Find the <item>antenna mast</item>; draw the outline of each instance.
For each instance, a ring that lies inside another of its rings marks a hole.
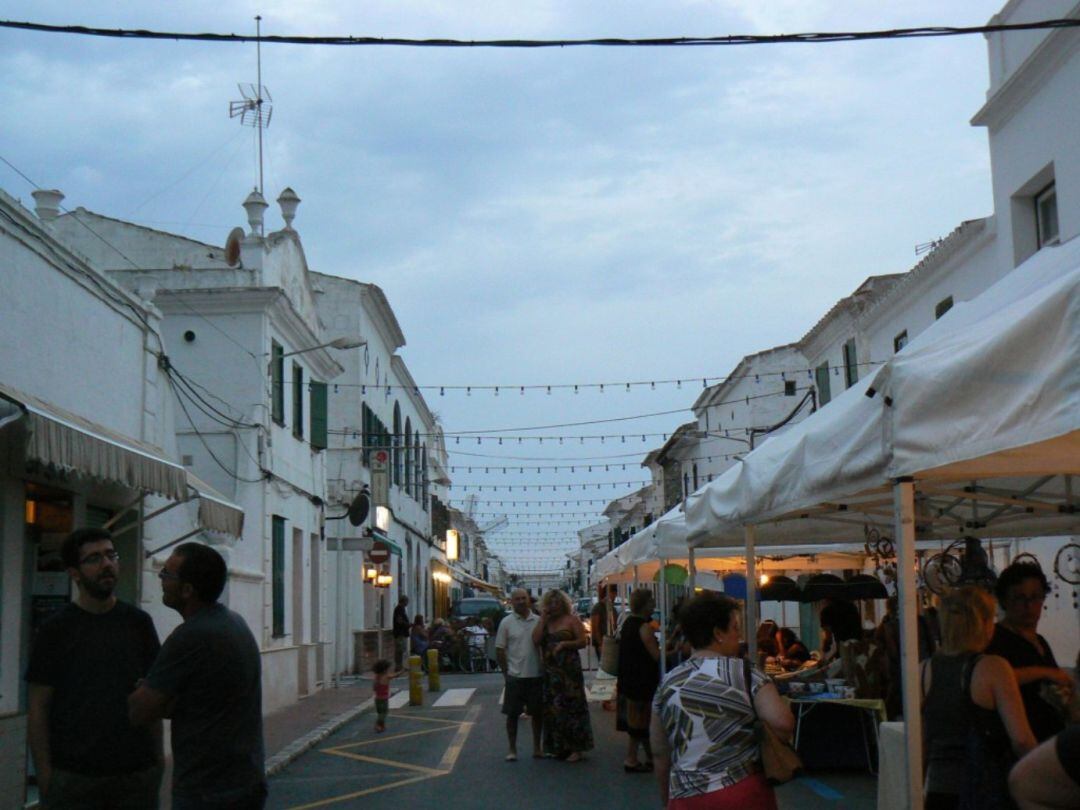
[[[257,74],[257,84],[237,85],[243,100],[230,102],[229,109],[230,118],[239,117],[242,125],[254,127],[257,131],[259,171],[258,190],[261,196],[264,188],[263,130],[269,126],[272,116],[272,98],[268,90],[261,82],[261,16],[256,16]]]

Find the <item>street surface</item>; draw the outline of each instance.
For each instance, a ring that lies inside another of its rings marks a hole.
[[[658,806],[658,792],[653,774],[627,774],[621,769],[626,737],[614,731],[614,713],[603,711],[598,690],[590,707],[596,746],[584,762],[573,764],[531,757],[531,734],[527,718],[519,721],[518,762],[504,762],[507,751],[504,720],[501,710],[502,678],[499,674],[443,675],[443,693],[425,693],[423,707],[409,707],[405,678],[396,679],[393,686],[403,690],[392,698],[387,730],[381,735],[374,732],[374,713],[366,713],[323,741],[270,780],[269,810],[363,807],[375,810],[429,807],[445,810],[461,808],[497,808],[507,810],[570,808],[650,808]],[[779,789],[780,808],[867,808],[876,807],[876,781],[866,773],[811,774]]]

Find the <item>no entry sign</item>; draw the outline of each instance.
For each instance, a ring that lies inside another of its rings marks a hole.
[[[376,540],[372,548],[368,553],[369,561],[375,564],[380,564],[388,562],[390,555],[390,550],[388,546],[381,541]]]

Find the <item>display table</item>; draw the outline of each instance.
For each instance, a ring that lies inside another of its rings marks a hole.
[[[882,722],[878,728],[879,767],[877,794],[877,810],[903,810],[910,806],[907,793],[906,758],[903,722]]]
[[[834,707],[845,707],[852,710],[856,713],[859,732],[866,766],[870,773],[875,773],[875,767],[872,742],[876,744],[878,725],[887,719],[884,701],[879,699],[844,698],[830,693],[790,696],[785,699],[791,704],[795,719],[794,747],[799,751],[803,731],[804,719],[817,707],[826,705]]]

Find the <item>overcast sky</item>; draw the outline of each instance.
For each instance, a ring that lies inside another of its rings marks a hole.
[[[264,45],[263,82],[273,95],[273,119],[266,135],[266,197],[290,185],[303,199],[295,222],[312,269],[376,283],[385,290],[407,337],[404,359],[420,385],[518,385],[696,379],[693,384],[597,393],[425,393],[448,432],[572,422],[690,408],[704,376],[724,376],[746,354],[799,339],[833,303],[870,275],[907,271],[916,261],[914,246],[945,235],[963,220],[991,214],[990,170],[985,131],[968,125],[988,86],[985,40],[971,37],[820,45],[674,48],[446,49]],[[255,45],[105,39],[0,29],[0,154],[41,186],[62,189],[66,203],[221,245],[230,229],[246,221],[240,205],[257,178],[253,133],[227,116],[239,82],[255,82]],[[155,30],[252,33],[259,12],[265,34],[345,35],[473,39],[699,36],[985,24],[1003,1],[750,0],[439,2],[87,3],[9,0],[0,15],[9,20]],[[639,459],[668,432],[691,417],[688,411],[649,419],[546,431],[546,435],[627,434],[628,439],[505,446],[450,442],[456,485],[486,485],[480,499],[560,500],[560,505],[477,505],[477,513],[546,513],[544,526],[517,519],[490,542],[517,569],[559,566],[574,534],[602,505],[573,503],[629,491],[595,484],[646,480]],[[463,455],[465,448],[489,456],[609,458],[609,469],[501,474],[501,465],[528,463]],[[0,163],[0,186],[32,207],[27,181]],[[505,492],[505,485],[541,482],[574,485],[571,493]],[[270,207],[269,226],[280,227],[277,206]]]

